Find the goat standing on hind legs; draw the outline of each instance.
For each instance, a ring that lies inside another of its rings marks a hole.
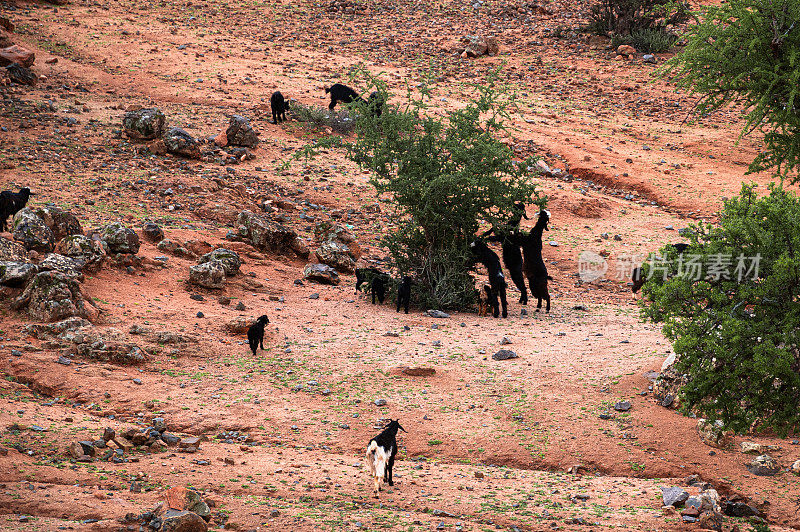
[[[379,499],[379,493],[383,482],[387,482],[390,486],[394,485],[392,474],[392,470],[397,450],[397,443],[396,438],[398,430],[406,431],[400,426],[399,420],[390,420],[389,424],[385,427],[381,433],[371,439],[366,452],[365,459],[367,466],[374,483],[375,497]]]
[[[502,308],[502,314],[503,318],[507,318],[507,301],[506,294],[507,284],[504,277],[498,255],[493,251],[481,240],[477,238],[470,243],[471,251],[476,261],[480,262],[485,266],[487,270],[492,293],[499,297]],[[493,307],[493,315],[496,319],[500,314],[498,306]]]
[[[503,261],[507,269],[514,284],[519,290],[521,294],[519,301],[520,304],[527,305],[528,301],[528,293],[525,284],[525,279],[523,273],[523,257],[520,250],[521,245],[521,237],[519,231],[519,226],[522,218],[529,219],[525,212],[526,207],[523,203],[517,202],[514,206],[514,212],[503,229],[497,229],[493,228],[482,234],[485,237],[494,232],[494,236],[490,236],[487,241],[501,242],[502,246],[502,255]]]
[[[550,218],[549,211],[542,209],[536,224],[532,229],[529,234],[521,236],[524,259],[524,271],[529,281],[531,297],[537,297],[537,312],[542,308],[542,300],[546,300],[546,312],[550,312],[550,297],[548,289],[548,281],[553,279],[547,273],[546,267],[542,257],[542,235],[544,230],[549,230],[547,226]]]

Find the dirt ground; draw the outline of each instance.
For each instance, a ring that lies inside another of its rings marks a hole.
[[[366,265],[387,257],[378,240],[393,220],[362,173],[337,152],[283,169],[279,164],[319,132],[295,121],[273,126],[267,98],[276,89],[306,105],[326,106],[324,86],[347,79],[349,69],[360,63],[385,80],[397,101],[427,74],[433,73],[434,113],[456,108],[474,93],[469,84],[496,68],[521,97],[511,142],[520,156],[535,154],[573,178],[540,177],[552,216],[544,254],[551,274],[552,312],[523,312],[512,289],[509,319],[480,318],[472,312],[435,320],[416,307],[408,316],[354,294],[351,274],[338,286],[296,284],[307,261],[236,245],[245,264],[221,291],[191,289],[184,280],[194,260],[172,256],[159,268],[162,251],[143,239],[141,268],[107,268],[87,277],[83,286],[103,311],[96,327],[137,340],[130,327],[191,337],[179,345],[149,344],[149,360],[137,368],[85,360],[67,367],[56,362],[61,351],[22,330],[30,318],[0,307],[0,446],[0,530],[125,530],[124,515],[149,510],[170,486],[194,486],[213,504],[212,527],[246,530],[579,530],[584,529],[687,530],[679,515],[661,509],[661,486],[684,485],[695,474],[727,497],[739,496],[761,510],[772,530],[800,529],[800,478],[784,472],[770,478],[749,474],[737,444],[746,440],[778,447],[772,454],[784,468],[800,457],[797,437],[737,436],[735,449],[715,449],[700,443],[695,420],[657,405],[648,392],[649,377],[672,351],[658,327],[642,322],[625,278],[616,277],[617,260],[681,240],[677,230],[702,220],[713,221],[723,198],[737,194],[742,181],[769,182],[769,176],[744,176],[759,144],[749,137],[736,143],[742,120],[735,109],[699,120],[688,116],[694,99],[654,76],[656,67],[592,47],[577,30],[588,7],[582,2],[545,2],[546,14],[530,9],[533,3],[364,1],[74,1],[65,5],[2,1],[2,12],[16,24],[14,41],[36,51],[37,87],[5,87],[0,112],[0,188],[32,187],[34,205],[52,202],[70,209],[88,229],[117,219],[139,230],[144,219],[159,222],[168,238],[204,249],[233,245],[224,238],[235,225],[229,212],[258,211],[265,198],[273,200],[285,222],[312,243],[315,221],[345,223],[358,238]],[[157,105],[175,125],[202,139],[217,136],[234,112],[248,116],[261,135],[254,159],[234,166],[146,153],[119,131],[125,108]],[[104,428],[145,427],[153,417],[164,417],[171,432],[208,437],[196,453],[140,453],[126,463],[76,463],[64,451],[71,441],[99,438]],[[362,457],[367,443],[388,417],[403,424],[394,487],[373,499]],[[244,338],[222,327],[236,317],[270,316],[265,350],[253,358]],[[449,47],[465,34],[495,35],[502,46],[499,56],[462,60]],[[583,284],[578,275],[578,254],[584,250],[608,255],[610,280]],[[400,366],[434,367],[431,377],[405,376]],[[750,530],[746,519],[726,518],[725,530]],[[507,346],[521,356],[497,362],[490,355]],[[237,431],[246,442],[225,443],[224,431]],[[612,404],[630,400],[631,411],[614,414]]]

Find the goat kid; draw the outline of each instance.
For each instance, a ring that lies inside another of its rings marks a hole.
[[[482,263],[486,267],[492,292],[499,297],[502,305],[502,314],[503,318],[507,318],[507,300],[506,295],[507,283],[505,280],[498,255],[493,251],[481,240],[477,238],[470,243],[470,248],[477,261]],[[499,304],[493,308],[493,315],[495,318],[499,317]]]
[[[381,433],[371,439],[366,452],[365,459],[367,466],[374,483],[375,497],[378,498],[383,483],[387,482],[390,486],[394,485],[392,475],[392,471],[397,451],[397,441],[396,439],[398,430],[406,431],[400,426],[399,420],[391,420]]]
[[[273,124],[277,124],[282,121],[286,121],[286,117],[285,113],[289,110],[289,103],[284,97],[280,91],[275,91],[270,98],[270,102],[273,120]]]
[[[29,188],[25,187],[18,192],[4,191],[0,192],[0,233],[7,229],[6,221],[9,216],[13,217],[18,212],[25,207],[32,193]]]
[[[537,312],[542,308],[542,300],[546,300],[546,312],[550,312],[550,297],[548,287],[548,280],[553,280],[548,274],[542,255],[542,237],[543,231],[547,230],[550,217],[549,211],[542,209],[536,224],[527,235],[521,234],[521,240],[524,259],[524,271],[530,286],[531,297],[537,297]]]
[[[247,334],[250,349],[252,350],[253,356],[256,356],[257,350],[259,346],[263,350],[265,349],[263,345],[264,333],[265,326],[270,322],[267,315],[261,315],[254,324],[249,327]]]
[[[408,276],[404,276],[398,285],[397,292],[397,308],[396,312],[400,312],[401,306],[403,306],[406,314],[408,315],[411,296],[411,291],[412,279]]]
[[[499,313],[499,301],[497,293],[494,292],[489,285],[484,285],[482,294],[477,289],[479,302],[478,307],[478,315],[482,317],[487,316],[489,308],[491,308],[493,312]]]

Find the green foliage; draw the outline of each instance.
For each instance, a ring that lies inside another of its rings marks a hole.
[[[401,275],[413,275],[416,281],[414,293],[419,303],[430,308],[467,308],[474,301],[474,281],[469,273],[472,268],[468,245],[482,224],[501,226],[512,216],[514,201],[530,202],[533,197],[541,203],[528,172],[534,161],[515,162],[513,150],[498,138],[507,133],[504,123],[513,104],[513,95],[496,84],[496,72],[483,83],[474,86],[477,95],[463,107],[450,112],[443,119],[427,108],[432,96],[426,83],[408,90],[403,104],[387,104],[381,117],[375,116],[367,102],[352,104],[358,116],[355,127],[356,141],[329,137],[307,147],[298,155],[314,155],[321,147],[342,146],[350,159],[372,172],[371,182],[380,196],[396,209],[397,227],[383,239]],[[366,76],[388,102],[388,93],[381,80]]]
[[[691,246],[683,257],[678,257],[675,250],[668,246],[660,251],[666,262],[651,262],[643,268],[649,277],[642,290],[651,303],[643,308],[644,317],[663,324],[664,334],[673,342],[679,371],[689,375],[689,382],[682,391],[685,409],[699,411],[704,417],[722,420],[729,428],[741,432],[754,428],[773,429],[783,434],[800,429],[800,304],[800,198],[777,185],[771,185],[769,195],[757,198],[755,185],[743,185],[740,195],[726,202],[718,226],[701,225],[692,227],[689,236]],[[698,280],[679,274],[691,271],[690,258],[706,266]],[[723,257],[730,257],[729,277],[715,275],[710,265],[725,263]],[[757,271],[753,271],[753,257],[759,257]],[[665,276],[656,265],[668,265]]]
[[[314,127],[319,128],[329,127],[334,131],[341,134],[348,134],[355,128],[355,120],[350,115],[347,109],[336,110],[332,111],[326,108],[305,105],[298,102],[292,102],[290,109],[291,116],[298,121],[309,124]]]
[[[589,15],[589,22],[585,29],[590,32],[600,35],[628,36],[639,30],[652,30],[667,35],[667,26],[685,22],[689,17],[689,8],[687,2],[672,0],[601,0],[596,4],[592,6]]]
[[[625,44],[631,45],[639,51],[645,53],[658,53],[667,51],[674,46],[677,40],[677,36],[668,32],[661,28],[649,28],[647,29],[634,30],[630,35],[615,35],[612,39],[612,48],[615,49],[620,45]]]
[[[667,64],[664,74],[671,74],[679,87],[703,95],[695,110],[703,116],[731,103],[740,104],[746,111],[746,123],[742,135],[758,130],[764,134],[765,148],[750,165],[749,172],[773,170],[796,181],[800,178],[800,79],[800,3],[795,0],[730,0],[721,4],[705,7],[699,23],[689,28],[687,47]]]

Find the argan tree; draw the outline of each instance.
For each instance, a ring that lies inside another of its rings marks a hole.
[[[644,317],[663,324],[663,332],[674,344],[678,371],[690,377],[681,392],[683,408],[723,422],[731,429],[742,432],[752,429],[773,429],[782,434],[800,430],[800,198],[775,184],[766,197],[758,198],[754,185],[744,185],[739,196],[725,202],[718,226],[702,225],[691,227],[688,233],[690,248],[680,257],[670,245],[661,250],[660,257],[645,264],[646,281],[642,290],[650,302],[643,305]]]
[[[474,86],[475,97],[464,106],[441,117],[428,107],[432,95],[425,85],[408,90],[403,103],[389,103],[379,117],[367,102],[352,106],[356,114],[355,139],[328,137],[306,147],[304,154],[313,154],[322,147],[341,146],[351,160],[372,173],[371,182],[378,193],[396,214],[396,225],[383,238],[399,273],[414,276],[417,283],[414,293],[421,304],[437,308],[465,308],[474,300],[474,281],[470,274],[472,263],[468,245],[481,225],[502,226],[513,213],[514,201],[540,202],[529,172],[533,161],[516,161],[512,149],[500,139],[507,131],[505,121],[513,104],[513,95],[496,84],[494,75]],[[381,80],[369,78],[387,102],[388,94]]]
[[[686,37],[688,43],[682,52],[668,63],[664,72],[681,88],[687,89],[701,97],[694,111],[700,114],[706,114],[733,103],[739,104],[745,109],[746,123],[741,135],[757,132],[763,133],[765,146],[749,167],[750,172],[772,170],[795,181],[800,179],[800,82],[800,3],[796,0],[729,0],[718,5],[706,6],[699,14],[699,23],[689,27]]]

